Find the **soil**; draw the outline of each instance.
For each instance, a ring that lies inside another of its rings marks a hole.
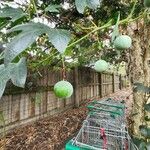
[[[91,101],[92,100],[88,100],[86,104],[83,104],[78,108],[71,109],[65,112],[53,117],[48,117],[27,125],[25,126],[15,128],[13,131],[7,134],[5,139],[0,139],[0,145],[1,149],[10,150],[62,150],[64,146],[66,141],[75,135],[77,131],[81,128],[83,120],[86,118],[87,114],[88,111],[86,107],[87,103]],[[132,99],[131,90],[129,89],[127,90],[122,90],[108,96],[109,97],[114,97],[119,100],[120,98],[125,99],[126,104],[127,108],[127,119],[132,108]]]

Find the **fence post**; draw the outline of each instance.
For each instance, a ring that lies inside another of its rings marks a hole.
[[[119,75],[119,88],[121,91],[122,87],[122,77],[123,76]]]
[[[103,87],[102,82],[102,74],[100,73],[98,73],[98,77],[99,87],[99,96],[102,97],[103,96],[102,91],[102,85]]]
[[[78,70],[79,72],[78,67],[75,67],[74,72],[74,105],[75,107],[79,107],[80,103],[79,94],[79,75]]]
[[[115,74],[113,72],[112,77],[112,91],[114,94],[115,90]]]
[[[127,82],[127,74],[125,77],[125,83],[124,87],[127,88],[128,87]]]

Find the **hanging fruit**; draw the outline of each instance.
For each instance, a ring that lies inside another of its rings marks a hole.
[[[97,72],[102,72],[107,70],[109,66],[107,62],[104,60],[99,60],[95,63],[94,68]]]
[[[67,81],[62,80],[58,82],[54,85],[54,92],[56,96],[56,97],[61,98],[67,98],[71,97],[71,96],[73,93],[73,87],[71,83]]]
[[[115,49],[120,50],[122,50],[130,48],[132,43],[132,39],[127,35],[121,35],[119,36],[115,39],[114,44]]]

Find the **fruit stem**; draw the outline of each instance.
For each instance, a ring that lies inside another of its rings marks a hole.
[[[66,80],[66,72],[65,61],[65,57],[66,56],[62,55],[62,76],[63,80]]]

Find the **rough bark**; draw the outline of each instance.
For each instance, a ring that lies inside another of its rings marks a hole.
[[[150,76],[150,69],[148,65],[148,61],[150,57],[150,25],[145,24],[144,21],[138,21],[141,23],[137,23],[131,24],[129,29],[128,30],[133,40],[133,46],[131,50],[130,51],[130,59],[129,72],[132,85],[137,82],[142,83],[146,86],[149,86]],[[134,136],[141,137],[141,135],[139,131],[139,126],[142,125],[147,125],[147,123],[144,118],[147,112],[145,112],[144,107],[144,106],[148,99],[148,95],[142,92],[133,92],[133,102],[132,117],[132,121],[131,130]]]

